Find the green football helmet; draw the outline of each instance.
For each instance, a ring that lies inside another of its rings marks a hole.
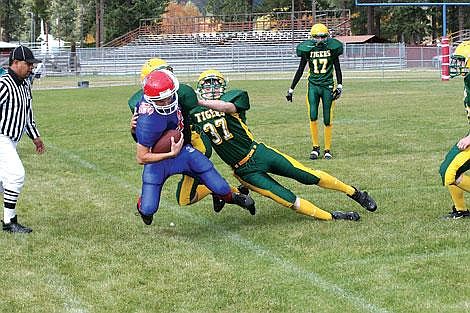
[[[449,67],[449,73],[451,78],[458,76],[465,76],[469,73],[470,69],[470,41],[464,41],[458,45],[454,52],[451,56],[451,61]]]
[[[200,73],[197,84],[197,91],[201,98],[208,100],[218,100],[225,92],[226,87],[227,83],[223,75],[220,71],[214,69],[210,69]]]

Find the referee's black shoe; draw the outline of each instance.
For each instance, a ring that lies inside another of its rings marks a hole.
[[[2,227],[3,231],[14,233],[31,233],[32,231],[32,229],[28,227],[22,225],[18,223],[17,218],[16,216],[10,220],[10,223],[4,223],[2,219]]]

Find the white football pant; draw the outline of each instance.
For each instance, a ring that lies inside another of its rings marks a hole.
[[[0,134],[0,192],[3,193],[4,189],[10,190],[19,194],[24,184],[25,176],[25,171],[22,163],[17,152],[17,142],[13,141],[8,137]]]

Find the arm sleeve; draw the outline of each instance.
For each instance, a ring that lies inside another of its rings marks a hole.
[[[334,67],[336,76],[337,84],[342,84],[342,73],[340,64],[339,59],[340,58],[336,58],[333,64],[334,64]]]
[[[295,89],[295,87],[299,81],[302,76],[303,72],[308,61],[306,57],[304,56],[302,56],[300,61],[299,66],[295,74],[290,88],[293,89]]]

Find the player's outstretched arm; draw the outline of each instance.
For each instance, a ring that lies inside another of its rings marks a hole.
[[[233,113],[237,112],[236,106],[233,103],[220,100],[206,100],[202,99],[198,101],[199,105],[212,109],[216,111],[228,113]]]

